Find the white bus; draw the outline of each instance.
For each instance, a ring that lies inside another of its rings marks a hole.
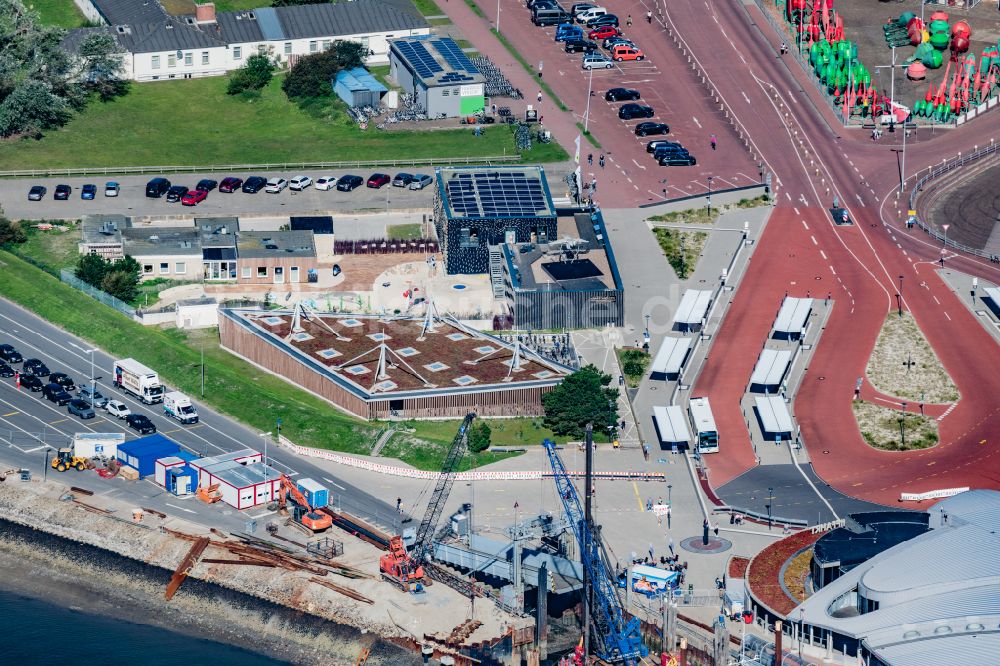
[[[699,397],[690,399],[688,410],[696,440],[695,449],[699,454],[719,452],[719,437],[711,407],[707,397]]]

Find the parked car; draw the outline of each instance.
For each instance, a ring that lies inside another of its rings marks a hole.
[[[618,115],[620,119],[629,120],[635,118],[651,118],[656,114],[652,107],[647,106],[634,103],[627,103],[619,107],[618,111]]]
[[[243,179],[236,177],[226,177],[221,182],[219,186],[219,191],[225,193],[231,193],[240,189],[244,183]]]
[[[304,190],[312,185],[313,181],[309,176],[303,175],[299,175],[289,180],[289,188],[294,191],[300,191]]]
[[[575,17],[581,13],[587,10],[598,6],[592,3],[576,3],[571,5],[570,12]]]
[[[156,432],[156,427],[150,419],[144,415],[140,414],[130,413],[125,419],[127,425],[142,434],[151,434]]]
[[[344,175],[339,178],[336,185],[337,190],[348,192],[360,186],[364,183],[364,179],[362,177],[354,175]]]
[[[611,51],[616,45],[626,45],[636,47],[633,41],[621,35],[616,35],[603,40],[602,45],[606,50]]]
[[[653,158],[658,160],[663,156],[668,154],[689,153],[688,149],[679,144],[671,142],[657,147],[653,152]]]
[[[568,23],[564,23],[557,26],[554,38],[556,42],[566,41],[572,39],[578,39],[582,38],[584,33],[582,27]]]
[[[696,160],[693,156],[686,152],[681,153],[668,153],[659,158],[658,162],[660,166],[692,166],[697,164]]]
[[[49,400],[58,404],[59,406],[63,406],[73,400],[72,395],[61,386],[55,383],[49,383],[44,386],[42,392],[44,397]]]
[[[611,50],[612,58],[617,61],[640,61],[644,60],[644,53],[632,43],[620,43],[614,45]]]
[[[123,420],[132,413],[131,412],[127,405],[123,402],[118,400],[109,400],[105,406],[106,411],[111,415]]]
[[[595,42],[583,39],[577,39],[573,40],[567,40],[564,44],[564,49],[566,53],[586,53],[596,51],[597,45]]]
[[[159,198],[166,194],[171,187],[171,183],[168,179],[161,177],[152,178],[147,184],[146,189],[146,196],[150,198]]]
[[[398,173],[392,180],[392,186],[406,188],[413,180],[413,175],[408,173]]]
[[[597,6],[578,12],[574,14],[576,19],[580,23],[586,23],[590,20],[608,14],[607,10],[602,7]]]
[[[635,134],[642,137],[650,135],[668,134],[670,130],[669,127],[666,123],[652,122],[641,122],[635,128]]]
[[[29,201],[39,201],[43,199],[47,191],[46,187],[39,185],[34,185],[29,190],[28,197]]]
[[[585,25],[590,28],[597,28],[605,26],[613,26],[617,28],[619,25],[619,20],[617,16],[612,14],[605,14],[591,18],[586,21]]]
[[[88,402],[97,408],[105,408],[109,402],[109,399],[98,390],[96,390],[91,386],[83,386],[78,393],[79,398]]]
[[[268,180],[265,188],[265,192],[270,193],[279,193],[288,187],[288,181],[283,178],[275,177]]]
[[[86,200],[92,200],[96,199],[97,189],[96,185],[92,184],[84,184],[81,189],[81,199]]]
[[[267,185],[267,181],[265,178],[257,176],[251,176],[242,184],[242,191],[245,193],[250,193],[254,194],[258,192]]]
[[[56,372],[49,375],[49,382],[54,383],[70,391],[76,390],[76,386],[74,380],[66,374],[61,372]]]
[[[68,200],[71,194],[72,190],[71,186],[65,184],[61,184],[56,186],[53,199],[58,200]]]
[[[681,144],[665,140],[655,140],[647,143],[646,148],[646,152],[650,153],[654,153],[658,149],[665,146],[672,146],[681,147]]]
[[[12,345],[6,344],[0,344],[0,359],[9,363],[20,363],[24,360],[22,356]]]
[[[181,203],[185,206],[194,206],[203,201],[207,198],[207,191],[197,190],[198,189],[189,191],[181,197]]]
[[[614,62],[606,55],[596,52],[584,54],[582,62],[582,68],[586,69],[603,68],[610,69],[614,66]]]
[[[317,190],[326,191],[335,188],[337,183],[337,178],[331,175],[318,177],[315,181],[315,189]]]
[[[45,377],[49,376],[51,372],[45,364],[41,360],[33,358],[28,358],[22,367],[22,373],[28,375],[44,376]]]
[[[8,364],[6,362],[0,361],[0,377],[7,378],[14,377],[16,371]]]
[[[368,180],[366,184],[368,188],[378,189],[390,183],[391,179],[388,174],[380,173],[374,173]]]
[[[72,399],[68,404],[68,412],[82,419],[88,419],[95,418],[96,414],[94,409],[89,402],[79,399]]]
[[[641,95],[639,91],[627,88],[613,88],[606,91],[604,96],[605,100],[613,102],[637,100],[641,99]]]
[[[420,190],[430,185],[433,181],[431,176],[424,174],[414,174],[412,179],[408,186],[409,190]]]
[[[210,192],[216,188],[218,184],[216,180],[210,179],[202,179],[195,185],[195,190],[205,192],[207,193]]]
[[[20,377],[20,386],[33,392],[40,392],[45,384],[39,376],[22,374]]]
[[[172,185],[169,189],[166,195],[166,201],[173,203],[179,202],[182,198],[188,194],[189,190],[186,186],[180,185]]]
[[[610,26],[605,26],[590,30],[587,34],[587,37],[592,40],[601,40],[620,34],[620,32],[616,27]]]
[[[118,182],[110,181],[105,184],[104,197],[117,197],[120,192],[120,186]]]

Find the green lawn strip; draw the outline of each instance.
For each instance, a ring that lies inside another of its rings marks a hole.
[[[373,65],[371,66],[367,66],[368,71],[374,75],[377,79],[389,88],[398,88],[398,86],[392,83],[389,78],[390,70],[391,69],[389,65]]]
[[[430,158],[503,155],[514,152],[513,136],[509,132],[491,131],[471,142],[469,129],[384,132],[371,127],[366,132],[358,129],[339,100],[327,100],[305,110],[289,102],[280,88],[280,75],[262,93],[258,101],[248,101],[225,94],[227,77],[210,77],[133,85],[130,94],[106,103],[94,101],[64,127],[49,133],[40,140],[28,139],[0,142],[0,163],[7,168],[111,167],[124,166],[196,165]],[[525,156],[534,162],[539,159],[532,153]]]
[[[928,448],[938,443],[938,430],[937,423],[933,418],[922,415],[889,408],[863,401],[852,401],[852,408],[863,438],[871,447],[891,451],[904,451]]]
[[[498,32],[494,29],[490,30],[511,54],[533,78],[537,78],[540,88],[557,106],[561,111],[568,111],[568,107],[559,99],[545,81],[541,78],[537,77],[537,72],[503,35]],[[466,2],[476,9],[482,17],[482,12],[478,10],[473,0],[466,0]],[[531,91],[522,91],[527,97],[531,97]]]
[[[382,450],[381,454],[386,457],[397,458],[418,469],[427,470],[440,470],[448,452],[452,440],[450,437],[447,443],[439,442],[432,442],[415,438],[402,433],[395,435]],[[466,453],[458,467],[458,471],[464,471],[520,455],[520,453],[509,452],[499,453],[488,450],[478,454]]]
[[[215,329],[195,334],[180,330],[145,327],[126,318],[112,309],[93,300],[8,252],[0,250],[0,295],[18,303],[54,324],[100,347],[116,357],[132,357],[158,371],[169,386],[175,387],[258,430],[273,431],[277,417],[281,417],[283,433],[298,444],[359,454],[369,453],[375,428],[366,423],[343,414],[324,401],[231,355],[220,347]],[[205,344],[205,397],[200,395],[200,347]]]
[[[428,23],[432,26],[439,26],[450,25],[453,23],[450,18],[435,18],[431,19],[427,19]]]
[[[480,18],[488,20],[486,16],[476,3],[475,0],[465,0],[466,3],[474,13],[480,17]]]
[[[708,232],[698,231],[687,231],[665,228],[654,228],[653,232],[663,252],[679,279],[686,279],[694,270],[708,236]]]
[[[413,0],[413,3],[417,10],[424,16],[440,16],[445,14],[433,0]]]
[[[648,220],[654,222],[680,223],[699,224],[712,224],[719,218],[720,210],[717,206],[710,211],[705,207],[698,207],[692,209],[667,213],[651,216]]]
[[[38,13],[40,22],[45,25],[69,29],[85,26],[88,22],[73,0],[31,0],[25,3]]]
[[[592,133],[585,129],[583,123],[577,122],[576,125],[581,131],[581,135],[584,136],[591,145],[600,150],[602,147],[601,143],[592,135]]]
[[[417,223],[390,225],[387,228],[387,238],[395,240],[405,240],[418,239],[422,237],[421,228],[421,224]]]
[[[58,220],[45,221],[26,220],[19,222],[29,238],[25,243],[10,247],[14,253],[54,275],[58,275],[60,269],[74,266],[79,256],[78,244],[81,238],[80,229],[76,221]],[[70,227],[64,231],[55,228],[51,230],[43,231],[33,226],[41,221],[61,227]]]
[[[216,0],[215,4],[217,13],[226,12],[251,10],[259,8],[263,6],[270,6],[269,0]]]

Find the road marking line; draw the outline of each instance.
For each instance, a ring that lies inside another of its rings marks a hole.
[[[936,304],[940,305],[940,302],[936,296],[932,296]]]
[[[793,211],[794,211],[796,215],[800,215],[798,208],[793,207]]]
[[[645,512],[645,507],[642,501],[638,488],[637,484],[634,480],[632,483],[637,502],[639,506],[640,512]]]
[[[8,417],[13,416],[19,414],[18,410],[10,413],[3,414],[3,417]]]
[[[53,425],[64,422],[69,420],[68,418],[64,418],[53,422],[50,422],[49,425]]]
[[[835,275],[836,275],[836,273],[832,265],[829,265],[829,268],[832,274]],[[840,279],[838,276],[838,281],[840,281]]]
[[[951,319],[947,312],[944,312],[944,316],[950,321],[951,321]]]
[[[806,230],[809,230],[809,228],[805,220],[800,220],[803,226]]]
[[[811,235],[811,239],[814,244],[818,246],[818,243],[814,236]]]
[[[40,446],[30,449],[26,450],[22,450],[23,453],[32,453],[49,447],[45,445],[42,446]]]
[[[190,513],[196,513],[195,511],[182,507],[174,505],[169,503],[165,503],[166,505],[167,506]]]
[[[693,116],[692,119],[696,125],[700,128],[702,128],[702,126],[701,124],[696,117]]]
[[[744,91],[741,90],[741,93],[744,98],[748,104],[748,105],[752,103],[751,102],[749,98]]]
[[[824,251],[820,250],[820,253],[823,259],[826,260],[827,260],[827,256]]]

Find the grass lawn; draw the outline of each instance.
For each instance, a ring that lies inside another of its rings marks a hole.
[[[895,396],[912,402],[939,403],[952,402],[959,398],[958,390],[931,347],[911,314],[905,311],[900,318],[895,311],[887,316],[867,366],[866,373],[873,386],[890,396]]]
[[[40,140],[29,139],[0,142],[0,164],[25,168],[185,165],[209,165],[319,161],[334,161],[476,156],[497,156],[515,153],[513,133],[506,128],[492,128],[473,142],[470,129],[427,132],[383,132],[374,128],[361,132],[347,115],[340,100],[305,111],[287,100],[280,88],[281,77],[276,77],[255,102],[225,95],[227,77],[208,77],[198,79],[136,84],[128,95],[107,103],[95,101],[60,130],[52,131]],[[523,158],[533,163],[566,159],[566,154],[559,145],[547,144],[526,152]]]
[[[653,232],[664,254],[680,280],[686,279],[694,270],[708,237],[708,233],[699,231],[683,231],[675,229],[661,228],[654,228]]]
[[[651,360],[651,355],[641,349],[633,348],[616,348],[616,354],[618,358],[619,365],[626,380],[626,385],[630,388],[637,388],[644,377]]]
[[[216,9],[217,13],[233,11],[250,10],[262,7],[270,7],[272,3],[268,0],[215,0]]]
[[[403,240],[418,239],[422,237],[421,230],[421,224],[417,223],[408,224],[388,225],[387,230],[387,235],[389,239],[398,240]]]
[[[854,401],[852,405],[862,436],[869,445],[879,449],[891,451],[902,451],[923,449],[935,445],[938,441],[937,421],[932,418],[885,407],[870,402]]]
[[[72,0],[28,0],[24,4],[29,6],[38,14],[42,24],[52,26],[70,29],[84,26],[88,22]]]
[[[22,221],[21,224],[28,236],[28,240],[23,244],[16,246],[16,253],[20,256],[29,258],[37,264],[41,264],[52,272],[57,274],[59,269],[72,267],[76,264],[78,256],[78,244],[81,239],[81,230],[75,221],[57,220],[48,222],[68,229],[64,231],[57,229],[42,231],[32,226],[36,221]]]
[[[424,16],[440,16],[445,14],[433,0],[413,0],[413,3],[417,10]]]

